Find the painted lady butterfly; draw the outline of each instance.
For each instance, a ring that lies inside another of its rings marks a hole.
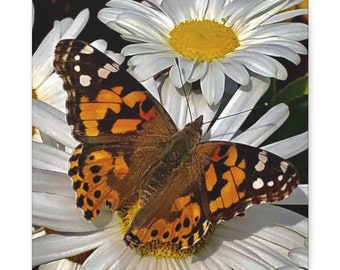
[[[78,40],[63,40],[58,43],[55,53],[55,70],[64,80],[64,87],[68,94],[67,105],[67,122],[74,126],[73,133],[74,137],[81,142],[69,160],[70,164],[69,174],[72,179],[77,198],[76,204],[83,210],[85,219],[92,221],[98,216],[104,202],[112,211],[118,211],[125,229],[124,240],[128,246],[142,250],[168,248],[175,251],[188,250],[195,251],[213,225],[222,220],[227,220],[242,212],[251,205],[280,200],[289,195],[299,182],[299,176],[294,166],[287,161],[267,151],[245,145],[222,141],[200,142],[202,121],[202,115],[179,131],[173,121],[159,102],[135,79],[111,59],[88,44]]]

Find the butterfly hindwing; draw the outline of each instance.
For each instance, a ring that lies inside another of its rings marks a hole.
[[[216,222],[220,220],[228,220],[252,205],[267,202],[279,201],[288,196],[299,183],[299,176],[295,167],[288,161],[276,155],[264,150],[250,146],[236,143],[220,142],[206,142],[198,145],[197,152],[201,155],[210,155],[210,164],[205,168],[202,187],[202,193],[204,193],[207,215],[212,222]]]

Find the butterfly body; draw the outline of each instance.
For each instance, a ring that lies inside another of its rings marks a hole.
[[[113,211],[118,211],[122,221],[125,243],[132,248],[151,250],[158,249],[169,249],[175,251],[190,249],[195,251],[215,223],[224,220],[228,220],[252,205],[282,199],[290,194],[299,182],[299,176],[294,166],[287,161],[269,152],[250,146],[222,141],[201,142],[201,131],[203,116],[186,125],[182,130],[178,130],[171,118],[159,102],[136,80],[111,59],[84,42],[77,40],[63,40],[58,43],[55,53],[55,69],[64,81],[64,89],[68,94],[67,107],[68,111],[67,118],[69,124],[73,126],[73,136],[81,142],[71,155],[69,174],[72,179],[77,198],[76,204],[84,211],[84,217],[91,222],[96,218],[104,204]]]

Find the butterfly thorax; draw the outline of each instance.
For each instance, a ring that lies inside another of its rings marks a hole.
[[[175,168],[183,164],[190,159],[193,152],[196,146],[200,140],[201,136],[202,116],[201,116],[191,123],[188,124],[180,131],[171,136],[171,138],[166,142],[161,144],[164,148],[162,157],[161,158],[161,162],[167,166],[171,168]]]

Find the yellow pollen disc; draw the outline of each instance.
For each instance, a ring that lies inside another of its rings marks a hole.
[[[168,42],[172,46],[174,50],[178,52],[182,55],[192,60],[205,61],[209,61],[225,57],[225,55],[235,50],[239,45],[238,38],[232,29],[215,21],[209,20],[193,20],[191,21],[186,21],[179,24],[170,32],[170,38]]]

